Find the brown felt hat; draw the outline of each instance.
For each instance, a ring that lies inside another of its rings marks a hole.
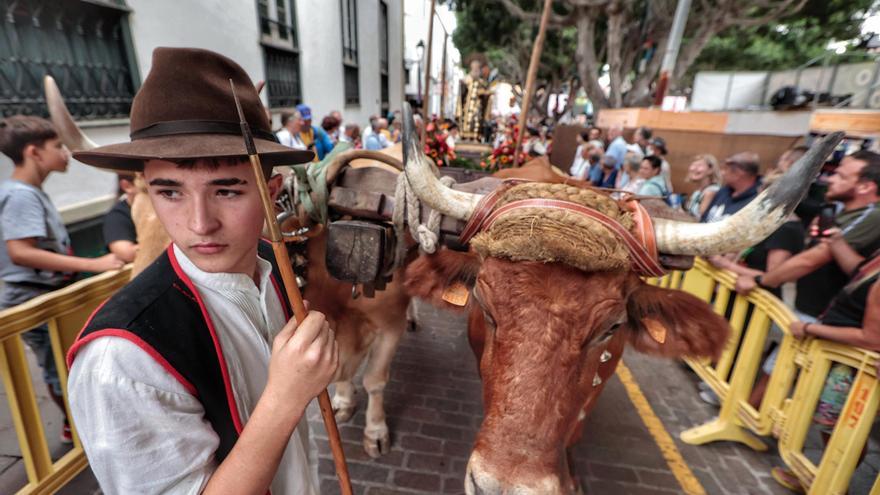
[[[131,142],[101,146],[91,150],[73,153],[76,160],[98,167],[119,170],[143,171],[144,160],[157,159],[172,161],[203,158],[246,158],[247,154],[229,81],[232,80],[264,168],[310,162],[314,155],[311,151],[296,150],[278,143],[270,128],[270,123],[253,83],[243,69],[229,58],[211,51],[191,48],[173,48],[162,47],[154,49],[151,70],[132,102],[130,118]]]

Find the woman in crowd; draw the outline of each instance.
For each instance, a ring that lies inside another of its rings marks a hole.
[[[635,194],[637,194],[645,180],[638,176],[639,165],[643,158],[642,152],[630,149],[625,155],[621,169],[617,176],[615,188]]]
[[[639,168],[639,176],[645,181],[639,190],[638,194],[644,196],[657,196],[666,198],[670,192],[666,185],[666,181],[662,174],[662,161],[657,155],[651,155],[643,158]]]
[[[705,154],[701,155],[697,155],[689,166],[686,181],[696,185],[696,189],[691,194],[686,205],[686,210],[692,215],[699,219],[705,212],[717,192],[720,188],[721,179],[719,165],[717,160],[712,154]]]

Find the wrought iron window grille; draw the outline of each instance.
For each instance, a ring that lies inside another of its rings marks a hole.
[[[139,84],[139,76],[134,60],[127,17],[129,10],[121,0],[0,0],[0,11],[3,15],[0,37],[0,113],[3,117],[18,114],[47,116],[48,112],[45,103],[42,79],[47,73],[55,78],[73,116],[81,120],[96,120],[128,118],[131,102]]]

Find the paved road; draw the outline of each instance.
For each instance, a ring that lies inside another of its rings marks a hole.
[[[361,387],[357,396],[360,409],[350,422],[340,425],[356,493],[370,495],[397,494],[462,493],[462,480],[470,447],[481,420],[482,407],[475,361],[466,342],[463,317],[438,311],[425,305],[416,305],[420,329],[405,336],[394,362],[386,396],[386,409],[392,434],[392,452],[378,460],[371,460],[362,452],[361,441],[365,396]],[[728,443],[697,446],[685,445],[678,440],[679,432],[713,418],[715,409],[697,399],[695,376],[676,363],[627,352],[624,361],[648,405],[673,440],[675,447],[706,494],[786,494],[769,476],[769,469],[781,462],[772,450],[757,454],[746,447]],[[682,486],[672,473],[659,446],[636,410],[624,384],[617,375],[609,383],[586,426],[583,442],[576,448],[576,466],[588,494],[661,494],[683,493]],[[0,408],[0,493],[12,493],[24,484],[25,475],[7,407]],[[328,445],[316,407],[309,411],[313,435],[319,455],[322,494],[338,493]],[[39,398],[53,453],[58,456],[65,451],[56,439],[61,416],[41,388]],[[861,469],[849,493],[866,494],[877,475],[880,458],[872,453]],[[69,494],[101,493],[88,470],[60,493]],[[32,362],[32,375],[41,376]]]

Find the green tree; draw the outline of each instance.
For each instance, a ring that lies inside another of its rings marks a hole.
[[[873,0],[811,0],[796,14],[781,17],[777,21],[763,25],[745,28],[733,27],[711,39],[689,70],[687,80],[691,79],[699,70],[773,70],[793,68],[825,55],[829,56],[831,61],[840,57],[827,49],[828,42],[835,41],[859,40],[864,19],[877,9],[877,2]],[[853,61],[852,56],[842,60]]]

